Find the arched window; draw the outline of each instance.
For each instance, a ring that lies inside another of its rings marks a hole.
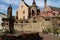
[[[32,11],[32,16],[34,16],[34,12],[35,13],[33,9]]]
[[[25,16],[23,16],[23,20],[25,20]]]
[[[20,6],[23,7],[23,6],[24,5]]]
[[[23,14],[25,14],[25,11],[23,11]]]

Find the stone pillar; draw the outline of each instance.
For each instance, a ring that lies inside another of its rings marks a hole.
[[[13,34],[14,32],[14,20],[15,22],[14,18],[10,18],[9,21],[9,26],[10,34]]]
[[[12,15],[12,8],[11,4],[10,4],[7,10],[7,18],[10,18]]]
[[[13,34],[14,32],[14,21],[15,21],[13,17],[12,16],[12,7],[10,3],[10,6],[8,8],[8,14],[7,12],[8,16],[7,18],[9,22],[9,26],[10,34]]]

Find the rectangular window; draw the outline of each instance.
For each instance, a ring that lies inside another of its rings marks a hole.
[[[23,11],[23,14],[25,14],[25,11]]]
[[[45,21],[50,21],[50,19],[45,19]]]

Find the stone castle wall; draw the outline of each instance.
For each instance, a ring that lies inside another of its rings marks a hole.
[[[42,32],[44,28],[45,29],[48,27],[52,27],[52,26],[51,22],[46,21],[48,22],[43,22],[31,23],[15,23],[14,28],[16,30],[21,31],[25,31],[38,32]]]
[[[40,25],[40,23],[26,23],[24,24],[16,24],[14,25],[14,29],[20,31],[30,31],[34,32],[35,31],[36,32],[40,32],[45,28],[41,26],[43,25]]]
[[[31,20],[30,18],[31,21],[28,23],[22,22],[24,23],[14,23],[14,29],[18,31],[26,31],[37,32],[41,32],[45,29],[50,27],[51,29],[53,26],[51,20],[45,20],[44,18],[40,17],[36,19],[37,21],[38,22],[33,22],[32,18]],[[9,29],[7,24],[6,29]]]

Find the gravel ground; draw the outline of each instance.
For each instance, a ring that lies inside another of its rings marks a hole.
[[[56,36],[57,35],[45,34],[39,33],[40,37],[44,38],[42,39],[45,40],[60,40],[60,37]],[[1,38],[0,36],[0,40],[3,40]]]
[[[43,37],[43,40],[60,40],[60,37],[54,35],[48,34],[40,34],[42,33],[38,34],[42,37]]]

